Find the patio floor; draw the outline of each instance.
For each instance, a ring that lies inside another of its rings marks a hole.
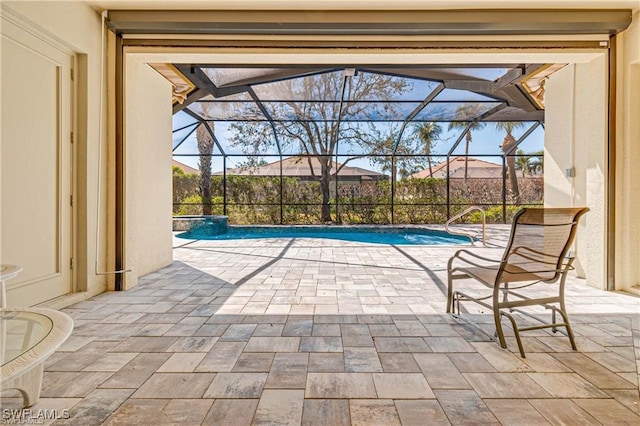
[[[387,246],[325,240],[293,239],[212,242],[176,240],[173,265],[142,278],[138,286],[128,292],[106,293],[64,309],[75,321],[75,330],[67,342],[46,362],[41,400],[32,409],[68,410],[70,418],[53,424],[221,424],[226,425],[259,424],[385,425],[402,424],[640,424],[638,376],[640,353],[640,298],[599,291],[572,277],[568,286],[568,310],[577,336],[578,352],[572,351],[566,337],[545,331],[530,332],[524,340],[527,359],[522,359],[512,338],[506,351],[474,328],[445,315],[446,261],[457,247]],[[17,408],[20,401],[5,393],[1,408]],[[476,316],[490,328],[490,315]],[[501,243],[500,228],[491,241]],[[501,249],[477,248],[486,252]]]

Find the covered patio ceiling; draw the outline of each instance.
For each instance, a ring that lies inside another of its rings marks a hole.
[[[409,67],[372,66],[336,67],[226,67],[204,64],[178,64],[170,66],[154,63],[155,68],[171,81],[174,87],[174,114],[182,110],[203,120],[222,121],[289,121],[293,120],[334,121],[444,122],[513,121],[544,122],[544,80],[564,64],[444,65]],[[386,84],[400,84],[403,89],[393,91],[393,97],[385,96],[384,92],[350,98],[350,89],[372,75],[388,76]],[[322,76],[343,79],[343,84],[325,88],[321,93],[313,90],[291,90],[294,85],[309,87],[319,80]],[[310,103],[320,106],[315,110],[334,111],[328,115],[301,114]]]

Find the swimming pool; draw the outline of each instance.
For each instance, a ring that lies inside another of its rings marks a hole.
[[[226,234],[212,235],[200,227],[193,230],[175,235],[179,238],[202,240],[223,240],[277,238],[321,238],[357,242],[380,244],[409,245],[437,245],[470,244],[467,237],[452,235],[442,231],[424,228],[394,227],[381,226],[375,227],[369,226],[365,227],[355,226],[229,226]]]

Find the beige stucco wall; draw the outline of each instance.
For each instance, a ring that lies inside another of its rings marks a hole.
[[[170,83],[156,72],[142,60],[134,56],[125,55],[125,170],[125,268],[132,270],[125,275],[125,288],[130,288],[136,285],[139,277],[172,263],[172,236],[171,232],[172,210],[171,152],[172,144],[172,93]]]
[[[75,199],[76,212],[74,247],[75,251],[74,262],[75,286],[77,293],[52,302],[52,306],[61,307],[106,290],[108,276],[95,275],[96,255],[96,236],[97,208],[105,210],[106,196],[104,190],[98,200],[97,187],[98,179],[102,179],[103,187],[106,182],[106,168],[102,166],[102,174],[98,177],[98,149],[100,133],[106,134],[106,126],[100,127],[100,69],[102,61],[101,48],[101,17],[95,10],[80,2],[3,2],[3,8],[23,20],[28,27],[33,28],[48,38],[74,52],[79,56],[75,72],[82,74],[75,80],[78,84],[77,101],[78,112],[75,125],[75,146],[77,159],[74,164],[75,176]],[[100,258],[97,263],[99,270],[104,270],[108,267],[106,263],[106,244],[104,238],[106,231],[106,215],[103,214],[100,221]]]
[[[588,63],[572,64],[551,76],[546,86],[545,108],[545,206],[586,206],[591,209],[581,222],[575,246],[576,262],[577,275],[586,277],[589,285],[600,288],[606,288],[606,258],[605,254],[606,238],[607,108],[607,86],[606,81],[608,58],[604,53]],[[566,177],[566,169],[575,168],[575,177]]]
[[[638,207],[640,203],[640,168],[637,164],[640,160],[640,12],[635,12],[632,25],[618,37],[618,76],[617,107],[618,117],[616,129],[617,135],[616,151],[617,155],[616,182],[616,255],[615,260],[616,290],[629,290],[634,286],[640,285],[640,211]]]

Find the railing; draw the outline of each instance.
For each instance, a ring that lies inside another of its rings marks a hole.
[[[472,245],[475,245],[475,241],[473,235],[467,232],[456,231],[452,231],[449,227],[450,223],[460,218],[466,214],[472,211],[480,211],[482,216],[482,242],[486,247],[486,216],[485,211],[481,208],[477,206],[472,206],[455,216],[449,219],[445,224],[445,231],[452,235],[456,235],[465,236],[469,238]]]

